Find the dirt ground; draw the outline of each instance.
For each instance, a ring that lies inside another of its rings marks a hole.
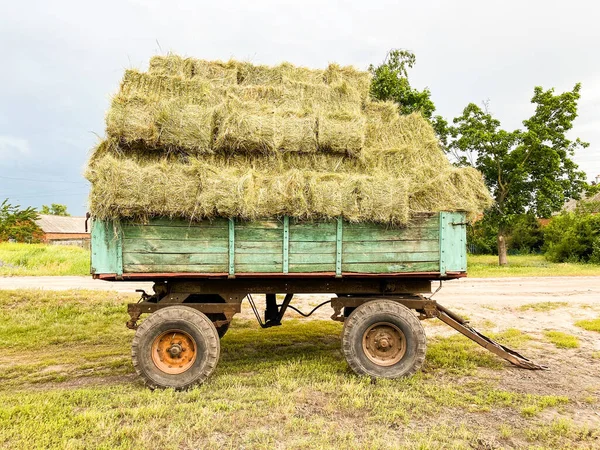
[[[545,395],[563,395],[575,400],[563,409],[542,412],[550,420],[567,416],[577,425],[597,429],[600,425],[600,333],[587,331],[575,325],[575,321],[600,317],[600,277],[545,277],[538,278],[467,279],[444,282],[442,288],[433,298],[446,307],[467,317],[473,326],[485,334],[502,332],[511,329],[520,330],[532,338],[519,350],[533,361],[548,366],[548,371],[530,371],[506,365],[506,370],[500,372],[484,368],[478,369],[483,379],[496,380],[501,388],[514,392]],[[151,285],[147,283],[109,283],[82,277],[17,277],[0,279],[0,289],[31,288],[58,290],[75,288],[127,292],[142,288],[151,291]],[[545,338],[544,331],[561,331],[579,338],[580,348],[559,349]],[[525,425],[524,417],[514,414],[503,417],[501,411],[493,411],[480,420],[490,421],[489,425],[503,423],[515,429]],[[332,296],[327,295],[298,295],[291,304],[306,312]],[[424,323],[428,339],[457,333],[434,318]],[[326,304],[314,314],[310,319],[328,319],[333,310]],[[248,303],[244,302],[240,319],[255,319]],[[543,308],[532,308],[526,306],[545,302],[557,303]],[[255,295],[260,310],[265,296]],[[494,442],[482,443],[482,448],[496,448]],[[286,318],[300,318],[297,313],[290,311]],[[438,283],[434,282],[432,288],[437,289]],[[474,423],[474,427],[487,424]]]

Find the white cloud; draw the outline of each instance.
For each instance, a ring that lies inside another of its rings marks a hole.
[[[25,139],[11,136],[4,135],[0,135],[0,162],[6,159],[14,160],[17,159],[21,156],[27,156],[30,152],[29,142]]]

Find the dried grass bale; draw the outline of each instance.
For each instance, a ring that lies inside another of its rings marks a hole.
[[[364,147],[365,139],[365,130],[366,120],[362,117],[355,117],[347,119],[338,119],[325,116],[320,116],[318,122],[318,146],[320,151],[330,153],[344,153],[353,156],[359,156]]]
[[[295,82],[314,84],[335,84],[341,82],[345,82],[361,93],[364,99],[368,95],[371,79],[371,75],[367,72],[358,70],[351,66],[343,67],[336,64],[331,64],[324,70],[301,67],[285,62],[276,66],[256,65],[250,63],[231,60],[227,62],[217,61],[208,61],[191,58],[185,58],[173,54],[165,56],[156,56],[150,59],[149,74],[195,79],[218,81],[224,84],[257,85],[274,85]]]
[[[287,215],[302,219],[328,219],[340,216],[351,222],[370,221],[399,225],[407,222],[409,217],[407,182],[399,177],[383,177],[342,173],[336,174],[292,169],[282,172],[274,172],[232,165],[223,158],[219,167],[194,158],[185,163],[177,163],[164,159],[157,162],[144,163],[127,158],[105,155],[94,160],[87,169],[86,176],[92,183],[90,206],[94,216],[99,219],[133,218],[144,221],[153,216],[183,217],[192,220],[219,217],[234,217],[251,220],[260,218]]]
[[[363,72],[331,65],[327,69],[314,71],[284,63],[276,67],[258,66],[232,61],[226,63],[202,61],[169,56],[152,59],[150,74],[127,71],[107,117],[107,139],[100,144],[91,157],[86,175],[91,182],[90,208],[94,216],[101,219],[135,218],[142,221],[155,216],[180,217],[195,220],[217,217],[252,219],[285,215],[300,219],[344,218],[354,222],[366,221],[396,225],[406,225],[412,213],[463,210],[472,217],[492,202],[479,171],[453,167],[441,150],[431,125],[419,114],[400,116],[395,103],[370,101],[367,97],[370,78]]]
[[[106,117],[106,132],[109,137],[121,143],[124,149],[131,151],[138,151],[146,149],[153,150],[157,152],[167,152],[184,148],[191,154],[211,153],[215,123],[215,109],[193,104],[186,104],[176,99],[168,101],[153,102],[144,98],[116,96],[113,100],[112,106]]]

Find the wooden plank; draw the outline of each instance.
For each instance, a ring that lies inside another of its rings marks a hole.
[[[335,254],[336,250],[336,242],[325,242],[321,241],[315,242],[294,242],[290,241],[290,255],[297,253],[330,253]]]
[[[124,227],[124,237],[131,239],[137,238],[144,239],[179,240],[228,240],[228,230],[226,225],[219,228],[213,227],[208,228],[202,227],[193,227],[159,226],[150,225],[146,226]]]
[[[281,240],[283,236],[283,229],[274,229],[252,228],[242,228],[236,227],[235,229],[236,241],[248,241],[269,242]]]
[[[335,253],[296,253],[291,255],[290,254],[290,259],[289,264],[313,264],[317,263],[330,264],[335,265],[336,261],[336,257]]]
[[[439,262],[439,252],[435,251],[429,251],[427,252],[410,253],[388,252],[353,253],[344,252],[342,260],[343,264],[354,263],[378,263],[423,262]]]
[[[361,241],[375,241],[398,240],[434,240],[439,239],[439,232],[438,228],[416,228],[394,229],[381,229],[367,228],[347,227],[344,227],[344,234],[343,238],[344,242]]]
[[[236,253],[235,258],[235,262],[236,268],[241,264],[258,264],[256,265],[264,264],[279,265],[279,270],[277,271],[282,271],[283,257],[281,254],[273,253]]]
[[[217,264],[213,265],[209,264],[172,265],[166,265],[157,264],[153,265],[125,265],[123,270],[127,273],[228,273],[228,264]]]
[[[290,226],[290,242],[315,241],[319,241],[336,242],[336,221],[330,222],[304,223],[297,223]]]
[[[409,223],[402,227],[370,222],[360,222],[356,223],[344,222],[344,229],[351,227],[359,230],[359,228],[373,230],[405,230],[411,228],[438,228],[438,218],[439,214],[435,213],[434,215],[425,218],[413,217]]]
[[[236,264],[236,271],[238,274],[243,273],[281,273],[281,264]]]
[[[241,229],[255,228],[262,229],[278,229],[283,227],[282,221],[274,219],[270,220],[266,220],[244,221],[235,221],[236,230]]]
[[[352,253],[389,252],[415,253],[419,252],[438,251],[439,247],[439,240],[416,240],[414,241],[374,241],[352,242],[348,242],[344,244],[344,252]]]
[[[220,264],[228,264],[228,257],[227,253],[182,254],[146,253],[123,253],[123,261],[124,265],[173,265]]]
[[[267,253],[271,253],[282,254],[283,250],[283,245],[282,241],[272,242],[253,242],[249,241],[241,242],[237,241],[235,245],[235,253],[256,253],[260,254]]]
[[[414,262],[392,263],[357,263],[343,264],[342,267],[343,272],[364,273],[392,273],[407,272],[405,273],[414,272],[430,272],[439,270],[439,264],[436,260],[432,262]]]
[[[290,273],[302,273],[323,272],[335,272],[335,261],[331,264],[290,264]]]
[[[123,252],[128,253],[183,253],[187,254],[192,253],[228,253],[228,241],[209,241],[191,240],[183,241],[169,240],[141,239],[137,238],[135,239],[123,239]]]
[[[160,227],[164,226],[171,227],[206,228],[223,228],[227,226],[228,219],[216,218],[211,220],[193,221],[180,219],[158,218],[153,218],[146,225],[142,225],[138,222],[127,222],[123,223],[123,226],[128,227],[136,227],[155,226]]]

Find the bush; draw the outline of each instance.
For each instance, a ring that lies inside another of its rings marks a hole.
[[[531,214],[523,214],[514,217],[507,231],[507,248],[510,253],[525,254],[536,253],[540,253],[544,242],[543,232],[537,218]],[[498,225],[497,220],[485,215],[483,219],[476,222],[467,230],[467,239],[470,248],[473,253],[487,254],[497,254],[497,243]]]
[[[508,239],[508,249],[516,251],[521,254],[536,253],[540,253],[544,243],[544,238],[543,231],[537,218],[531,214],[524,214],[516,217],[510,227]]]
[[[594,214],[572,213],[564,213],[553,218],[549,225],[544,229],[544,238],[545,242],[544,247],[547,259],[554,262],[583,262],[600,263],[600,215]]]

